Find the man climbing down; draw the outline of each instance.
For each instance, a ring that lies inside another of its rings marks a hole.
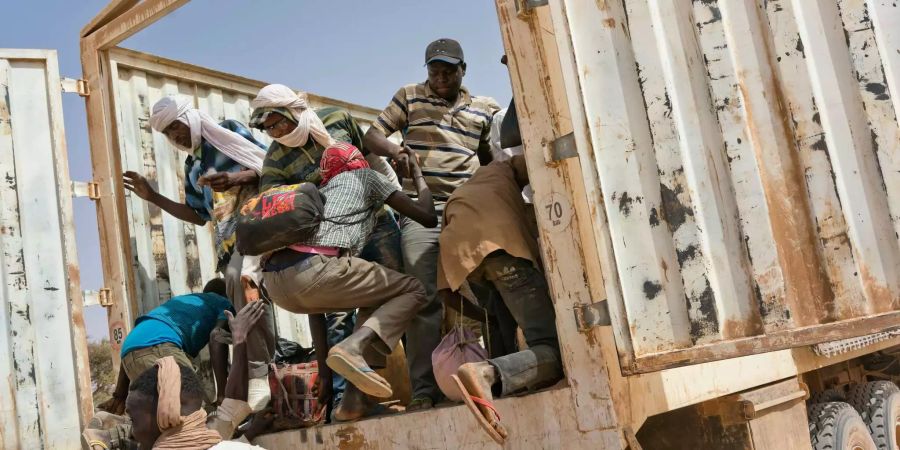
[[[214,417],[207,418],[204,410],[200,409],[203,397],[202,387],[190,367],[178,363],[174,356],[166,356],[157,360],[132,382],[124,406],[130,417],[98,414],[83,432],[85,442],[91,450],[141,448],[172,448],[185,449],[226,448],[226,445],[216,445],[219,441],[231,439],[237,426],[252,412],[247,402],[248,390],[247,336],[259,323],[266,311],[262,302],[255,302],[244,308],[234,317],[230,311],[226,311],[234,344],[234,365],[225,387],[225,399]],[[259,449],[248,442],[269,428],[274,418],[265,411],[256,415],[239,441],[227,443],[227,449]],[[172,414],[167,421],[162,419],[163,415],[176,411],[161,411],[157,405],[161,399],[178,394],[179,399],[168,406],[181,405],[178,415]],[[169,377],[161,376],[160,372],[164,366],[168,372],[172,369]]]
[[[275,303],[291,312],[309,314],[313,340],[319,365],[322,387],[330,387],[331,368],[351,383],[333,416],[338,420],[354,420],[366,415],[374,405],[365,394],[386,399],[392,395],[391,386],[371,369],[381,367],[418,311],[426,301],[425,289],[415,278],[356,257],[364,245],[374,225],[376,213],[384,203],[427,227],[436,226],[437,220],[431,195],[418,166],[413,166],[419,197],[413,200],[401,192],[383,176],[370,169],[359,150],[345,142],[331,142],[321,158],[321,194],[326,199],[321,222],[312,237],[287,248],[272,253],[263,264],[263,286]],[[356,330],[350,337],[328,350],[323,313],[337,311],[348,311],[359,308]]]
[[[505,396],[522,391],[531,391],[552,385],[563,376],[555,319],[555,312],[545,279],[539,267],[540,263],[535,227],[528,226],[534,221],[527,216],[526,205],[521,193],[528,180],[523,156],[514,156],[506,161],[498,161],[478,170],[468,183],[456,190],[448,202],[444,214],[444,227],[441,235],[438,285],[440,289],[458,290],[465,281],[495,289],[500,296],[489,296],[495,302],[499,297],[523,332],[528,349],[480,362],[464,364],[459,368],[455,379],[466,403],[481,425],[501,445],[508,435],[492,403],[493,396]]]
[[[217,270],[225,275],[227,297],[232,300],[238,312],[250,301],[258,299],[258,258],[244,257],[235,251],[236,210],[245,199],[256,194],[265,154],[264,145],[255,140],[247,127],[234,120],[226,120],[218,124],[207,114],[192,107],[191,101],[183,97],[163,97],[153,105],[150,121],[151,128],[165,135],[173,146],[186,153],[184,185],[185,203],[178,203],[156,192],[142,175],[131,171],[124,173],[125,188],[181,220],[200,225],[213,220],[216,232]],[[251,403],[257,411],[268,402],[269,395],[267,373],[275,347],[274,322],[270,306],[261,326],[256,327],[249,339],[251,390]],[[227,361],[214,361],[219,367],[216,381],[218,386],[224,386]],[[213,339],[213,346],[224,346],[220,339]],[[223,392],[219,389],[219,401]]]
[[[162,358],[170,355],[180,364],[186,367],[193,367],[191,362],[208,343],[213,329],[219,324],[224,324],[226,319],[225,311],[233,310],[232,303],[225,297],[226,291],[225,281],[218,278],[208,282],[203,289],[203,293],[183,295],[174,297],[137,319],[134,327],[124,340],[121,351],[121,367],[113,398],[98,407],[103,410],[115,414],[122,414],[130,382]],[[224,395],[225,382],[216,388]],[[228,357],[226,353],[215,357],[223,358]],[[226,375],[220,374],[224,380]]]
[[[400,185],[394,172],[382,157],[374,154],[368,154],[363,146],[363,135],[361,127],[346,109],[335,107],[311,108],[306,93],[296,92],[282,84],[271,84],[263,88],[251,102],[252,111],[250,125],[263,131],[273,139],[264,161],[259,190],[264,191],[274,187],[309,182],[319,186],[323,179],[320,169],[321,159],[326,148],[333,142],[346,142],[358,148],[372,169],[389,179],[391,184],[399,189]],[[400,251],[400,231],[394,213],[383,207],[376,215],[376,223],[359,258],[378,263],[396,271],[402,271],[402,257]],[[355,323],[354,311],[336,311],[326,314],[329,345],[335,345],[351,334]],[[333,405],[339,404],[346,384],[342,376],[334,375],[332,390],[322,390],[323,397],[333,394]]]

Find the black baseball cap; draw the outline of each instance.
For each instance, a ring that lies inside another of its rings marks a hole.
[[[442,61],[451,64],[456,65],[464,62],[464,58],[463,51],[460,45],[456,40],[446,38],[442,38],[432,42],[427,46],[425,55],[426,65],[434,61]]]

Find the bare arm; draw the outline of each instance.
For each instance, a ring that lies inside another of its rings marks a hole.
[[[102,404],[98,405],[98,409],[113,414],[120,415],[124,414],[125,408],[125,402],[127,397],[130,384],[130,381],[123,367],[120,367],[118,379],[113,393],[111,398]]]
[[[418,195],[418,197],[415,201],[401,191],[397,191],[392,194],[386,199],[385,203],[399,213],[429,228],[437,227],[438,222],[437,215],[430,190],[425,182],[421,169],[413,159],[410,165],[412,168],[413,178]]]
[[[319,386],[318,399],[320,407],[326,405],[330,402],[332,394],[332,373],[326,362],[329,346],[327,336],[327,322],[324,314],[310,314],[308,317],[309,324],[318,367]]]
[[[237,400],[247,401],[248,395],[248,385],[249,381],[247,351],[246,344],[247,336],[252,328],[256,325],[265,312],[265,306],[263,302],[256,301],[248,304],[242,308],[235,318],[230,311],[226,311],[229,320],[234,345],[233,362],[225,388],[225,397]]]
[[[371,126],[367,131],[364,137],[364,146],[368,151],[380,156],[388,157],[395,159],[404,148],[392,142],[379,130]]]
[[[220,403],[225,397],[225,391],[226,381],[228,374],[228,345],[217,341],[212,335],[209,341],[210,362],[213,372],[216,385],[217,397],[217,403]],[[224,323],[220,323],[213,329],[212,334],[214,335],[220,332],[221,328]]]
[[[124,174],[124,185],[126,189],[134,193],[139,197],[156,205],[165,211],[178,219],[198,225],[202,225],[207,222],[197,214],[197,212],[187,205],[182,203],[178,203],[160,194],[154,190],[143,176],[133,171],[129,171]]]

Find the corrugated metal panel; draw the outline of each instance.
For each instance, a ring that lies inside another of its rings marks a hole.
[[[90,375],[87,369],[86,346],[73,233],[70,183],[68,177],[60,95],[61,91],[55,51],[0,49],[0,209],[0,287],[0,422],[0,448],[80,448],[81,415],[91,411]]]
[[[575,124],[583,123],[580,154],[588,187],[599,183],[602,198],[591,198],[592,208],[605,208],[614,258],[603,263],[609,277],[608,292],[623,369],[639,372],[861,335],[900,325],[900,134],[897,117],[900,82],[900,9],[892,2],[877,0],[806,1],[627,0],[603,2],[567,0],[550,4],[557,10],[555,28],[569,39],[559,44],[575,54],[567,87],[579,93],[571,106]]]
[[[150,107],[165,95],[177,94],[193,98],[196,106],[218,120],[235,119],[245,124],[249,121],[250,101],[265,83],[247,79],[129,50],[117,48],[109,51],[116,127],[123,171],[132,170],[145,175],[162,194],[177,201],[184,201],[183,181],[185,153],[170,145],[162,134],[153,132],[149,124]],[[138,197],[126,194],[136,296],[139,310],[132,319],[165,301],[172,296],[200,290],[205,282],[216,276],[215,267],[214,235],[212,225],[198,226],[181,221]],[[279,310],[276,319],[281,336],[309,346],[310,342],[306,317]],[[311,104],[315,107],[335,105],[348,109],[365,129],[369,127],[377,111],[310,94]],[[254,130],[254,137],[268,144],[270,140],[264,133]]]

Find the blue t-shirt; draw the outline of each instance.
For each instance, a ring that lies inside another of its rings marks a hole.
[[[209,340],[209,336],[217,321],[226,319],[225,310],[234,311],[232,304],[227,298],[214,293],[197,293],[174,297],[136,320],[134,329],[126,336],[121,352],[122,357],[132,351],[168,342],[178,346],[191,357],[196,357]]]

